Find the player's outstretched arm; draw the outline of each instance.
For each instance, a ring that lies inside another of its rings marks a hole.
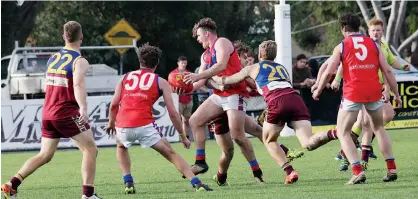
[[[383,52],[380,47],[378,47],[379,53],[379,65],[382,72],[392,91],[393,91],[395,100],[398,108],[401,107],[401,101],[399,95],[397,83],[396,79],[394,75],[391,70],[391,69],[384,56]]]
[[[158,82],[159,80],[159,85],[163,92],[163,97],[170,119],[172,122],[174,126],[179,133],[183,142],[188,141],[188,140],[184,131],[183,131],[181,119],[180,115],[177,111],[174,105],[172,97],[172,90],[170,86],[166,80],[160,77],[159,76]],[[190,141],[187,147],[188,149],[190,146]]]
[[[240,82],[244,80],[248,77],[250,76],[251,71],[255,68],[257,64],[253,64],[242,69],[241,70],[240,72],[234,74],[234,75],[226,77],[227,76],[221,77],[214,77],[212,78],[216,81],[215,82],[225,85],[235,84]]]
[[[82,58],[81,58],[76,61],[75,66],[73,72],[73,82],[74,92],[75,98],[80,108],[80,120],[86,122],[84,123],[88,122],[87,106],[87,102],[86,97],[87,96],[85,86],[85,75],[86,75],[88,71],[89,63],[86,59]]]

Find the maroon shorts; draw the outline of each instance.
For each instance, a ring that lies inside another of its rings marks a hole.
[[[42,137],[49,138],[69,138],[79,134],[89,129],[90,129],[90,125],[88,123],[84,124],[80,124],[79,117],[80,116],[74,116],[72,117],[54,120],[42,120]]]
[[[307,107],[298,93],[292,93],[276,97],[272,96],[271,100],[267,104],[267,111],[265,119],[268,123],[274,124],[283,125],[287,122],[288,123],[292,121],[308,120],[309,122],[311,119]]]
[[[225,134],[229,132],[229,126],[227,114],[226,112],[220,116],[217,118],[216,118],[208,123],[209,131],[216,135],[218,135]]]

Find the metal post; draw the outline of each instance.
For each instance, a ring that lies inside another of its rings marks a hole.
[[[124,54],[120,54],[120,75],[123,75],[123,62]]]

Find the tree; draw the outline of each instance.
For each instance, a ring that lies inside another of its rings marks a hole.
[[[45,6],[36,19],[36,27],[33,32],[34,37],[38,40],[38,44],[44,46],[57,46],[62,45],[62,25],[69,20],[76,20],[81,23],[85,37],[82,45],[109,45],[103,35],[123,17],[142,35],[138,45],[148,42],[152,45],[158,45],[164,53],[157,71],[165,78],[170,71],[176,67],[177,56],[184,55],[189,59],[189,68],[193,69],[200,65],[200,56],[203,51],[202,47],[192,36],[193,25],[202,17],[210,17],[217,22],[219,36],[225,36],[232,40],[243,39],[247,38],[248,29],[255,19],[253,12],[256,2],[214,2],[210,1],[204,2],[61,2],[52,1],[44,2]],[[105,63],[116,68],[119,62],[119,57],[116,51],[86,51],[82,53],[92,63]],[[139,63],[134,50],[129,50],[124,61],[124,72],[138,68]]]

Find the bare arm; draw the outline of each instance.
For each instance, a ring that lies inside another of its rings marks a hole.
[[[238,83],[242,81],[248,77],[250,76],[251,69],[252,71],[256,65],[256,64],[253,65],[251,65],[244,68],[239,72],[231,76],[226,77],[222,77],[222,84],[225,85],[234,84]]]
[[[321,92],[328,82],[329,80],[330,75],[335,71],[340,64],[340,58],[341,48],[341,44],[337,46],[334,49],[332,56],[329,58],[327,67],[321,76],[320,79],[318,86],[318,92],[321,93]]]
[[[109,123],[113,123],[116,121],[116,117],[118,113],[119,109],[119,107],[121,96],[122,86],[122,82],[125,76],[123,76],[120,80],[116,86],[114,95],[113,96],[110,106],[109,117]]]
[[[163,92],[163,97],[170,119],[172,122],[174,126],[179,133],[182,139],[183,140],[187,139],[185,132],[183,131],[182,124],[181,120],[180,115],[177,111],[174,105],[174,103],[172,97],[172,92],[171,88],[168,83],[165,79],[159,77],[159,85]]]
[[[211,78],[207,80],[205,86],[208,88],[219,90],[222,90],[222,86],[218,84]]]
[[[317,84],[321,79],[321,77],[324,72],[326,69],[328,65],[329,57],[321,66],[318,72],[317,79]]]
[[[234,49],[231,42],[226,39],[222,38],[219,38],[214,47],[216,52],[217,63],[208,69],[204,71],[200,74],[200,79],[207,79],[212,77],[224,71],[225,70],[229,60],[230,56]]]
[[[74,92],[75,98],[81,110],[87,110],[87,106],[86,95],[87,97],[85,86],[85,76],[88,71],[89,64],[87,60],[83,58],[81,58],[76,61],[75,65],[75,69],[73,72],[73,82]]]

